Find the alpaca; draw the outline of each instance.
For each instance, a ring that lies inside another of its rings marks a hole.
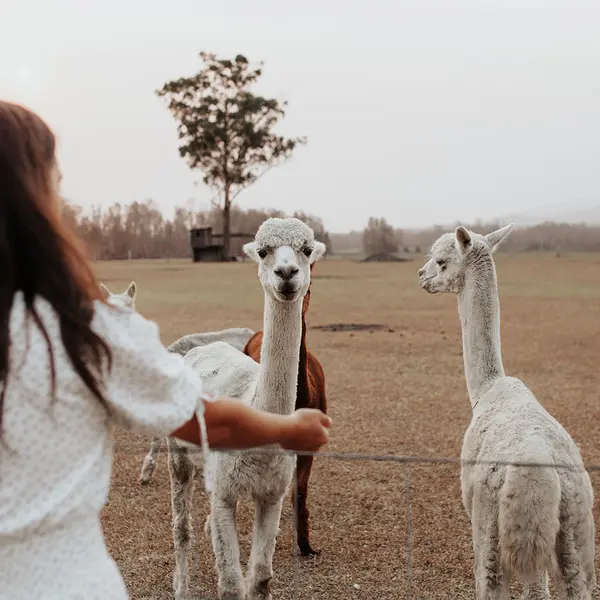
[[[190,334],[183,336],[167,347],[169,351],[183,356],[190,350],[195,347],[204,346],[217,341],[222,341],[227,343],[241,351],[247,342],[255,333],[253,330],[246,328],[231,328],[219,331]],[[155,437],[151,441],[149,450],[145,457],[141,468],[139,480],[140,484],[145,485],[150,483],[157,464],[157,458],[161,448],[162,437]]]
[[[295,405],[296,409],[305,408],[317,408],[326,414],[327,405],[324,370],[318,360],[306,347],[306,314],[308,310],[310,301],[311,283],[303,300],[302,313],[302,331],[296,401]],[[303,455],[298,457],[296,470],[297,496],[295,487],[292,492],[292,501],[296,518],[297,542],[300,551],[303,556],[318,555],[320,551],[311,547],[309,536],[309,511],[307,507],[308,491],[308,485],[313,463],[314,456]],[[254,334],[247,343],[243,352],[258,362],[260,361],[263,332],[258,331]]]
[[[195,347],[204,346],[219,341],[227,343],[237,349],[242,351],[249,339],[255,334],[254,330],[247,328],[230,328],[218,331],[188,334],[180,338],[171,344],[168,348],[170,352],[178,353],[183,356],[190,350]]]
[[[310,264],[321,258],[326,246],[315,240],[313,231],[300,220],[293,218],[269,218],[260,226],[253,241],[244,246],[244,252],[258,264],[258,273],[264,292],[265,304],[261,363],[257,362],[227,343],[217,342],[190,350],[184,358],[205,382],[212,393],[235,398],[256,408],[280,414],[291,414],[295,407],[302,328],[302,303],[310,283]],[[218,453],[210,453],[207,487],[211,492],[211,510],[205,526],[211,536],[218,574],[219,595],[221,600],[271,600],[270,583],[273,575],[272,563],[283,500],[290,486],[296,463],[296,456],[282,453]],[[174,577],[175,599],[182,600],[188,596],[188,566],[191,531],[190,515],[195,464],[190,459],[197,457],[197,453],[188,453],[185,443],[168,438],[169,464],[172,488],[173,528],[176,565]],[[250,496],[255,506],[252,548],[245,582],[242,574],[236,524],[236,507],[241,498]]]
[[[132,281],[125,292],[118,294],[112,293],[105,284],[100,283],[100,287],[106,298],[110,303],[121,308],[131,309],[135,309],[135,300],[137,291],[137,287],[135,281]]]
[[[513,227],[509,225],[485,236],[458,227],[455,232],[442,235],[432,246],[430,260],[419,270],[420,286],[430,294],[453,293],[458,295],[458,306],[462,329],[463,356],[467,387],[473,412],[472,419],[464,437],[462,451],[461,486],[464,507],[471,521],[475,564],[476,593],[478,600],[504,599],[512,577],[518,577],[525,586],[524,598],[529,600],[549,598],[548,573],[553,577],[565,600],[590,600],[596,581],[594,570],[594,547],[593,490],[577,446],[565,429],[547,412],[520,380],[505,375],[501,356],[499,302],[493,253]],[[523,466],[523,463],[566,465],[571,468]],[[507,467],[499,463],[519,463]]]

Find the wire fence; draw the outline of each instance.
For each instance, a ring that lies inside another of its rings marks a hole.
[[[413,575],[413,511],[411,477],[411,467],[418,465],[455,465],[460,467],[477,465],[525,467],[534,468],[547,468],[577,472],[586,472],[591,473],[600,471],[600,464],[583,464],[579,466],[571,464],[529,462],[519,462],[499,460],[477,460],[469,461],[454,457],[378,454],[328,451],[310,452],[286,451],[279,448],[262,448],[247,450],[219,450],[215,452],[238,453],[242,454],[308,456],[346,462],[369,461],[402,465],[403,473],[402,493],[406,520],[406,595],[401,597],[407,600],[425,600],[425,596],[416,596]],[[298,582],[297,532],[293,526],[292,567],[293,571],[292,586],[289,590],[292,600],[306,600],[300,593]],[[114,449],[118,452],[141,454],[147,452],[148,447],[132,447],[131,442],[121,445],[117,444]],[[191,595],[185,600],[220,600],[216,595]],[[166,600],[170,595],[138,596],[138,600]],[[298,481],[295,473],[292,484],[294,488],[296,503],[293,513],[297,515]],[[185,452],[192,454],[202,454],[202,449],[185,445]]]

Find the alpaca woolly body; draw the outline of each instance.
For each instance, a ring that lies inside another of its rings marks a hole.
[[[511,230],[510,226],[484,236],[458,228],[455,234],[444,234],[432,245],[431,258],[419,272],[421,287],[430,293],[448,292],[458,294],[465,373],[473,415],[463,441],[461,479],[463,503],[472,525],[477,600],[504,598],[512,576],[517,576],[525,585],[525,598],[530,600],[548,598],[548,573],[554,578],[567,600],[590,600],[595,585],[593,495],[590,479],[584,468],[578,447],[567,432],[542,406],[520,380],[504,375],[500,346],[500,318],[496,274],[492,253]],[[534,463],[564,465],[572,469],[497,464],[508,463]]]
[[[174,342],[168,347],[169,351],[183,356],[193,348],[203,346],[217,342],[224,342],[240,351],[242,350],[247,342],[254,334],[254,330],[246,328],[231,328],[218,331],[197,333],[185,335]]]
[[[247,328],[232,328],[219,331],[190,334],[183,336],[167,347],[169,351],[184,356],[193,348],[210,344],[219,341],[225,342],[237,349],[242,351],[246,343],[256,333],[252,330]],[[162,439],[160,437],[156,437],[151,440],[150,448],[143,461],[140,473],[139,481],[143,485],[149,484],[151,480],[156,467],[158,455],[160,451]]]
[[[279,453],[271,455],[267,454],[212,452],[209,458],[211,464],[207,470],[212,474],[208,486],[218,497],[231,501],[236,501],[245,496],[250,498],[275,497],[285,494],[291,482],[297,457]],[[270,410],[263,405],[264,396],[259,394],[260,364],[223,342],[216,342],[207,346],[193,349],[184,358],[202,379],[208,390],[219,390],[219,394],[238,400],[247,405],[282,414],[291,414],[294,409],[294,402],[291,407],[279,404],[275,407],[280,410]],[[202,467],[201,453],[192,453],[192,459],[196,467]],[[273,396],[277,396],[278,392],[274,391]],[[182,446],[187,444],[177,442]]]
[[[292,414],[295,406],[302,324],[302,302],[310,284],[310,264],[324,255],[325,245],[315,241],[313,231],[296,218],[279,219],[271,218],[262,224],[252,242],[244,246],[244,251],[258,263],[258,273],[264,292],[265,301],[262,355],[260,364],[226,343],[218,342],[190,350],[184,358],[204,380],[207,392],[236,399],[255,408],[284,415]],[[290,486],[297,457],[279,453],[275,454],[230,453],[210,453],[208,469],[211,498],[211,511],[206,525],[211,535],[219,579],[219,595],[222,600],[270,600],[270,581],[273,575],[272,563],[283,500]],[[190,520],[195,454],[187,453],[185,444],[169,439],[169,463],[171,478],[176,568],[174,576],[175,599],[182,600],[188,596],[188,567],[191,529]],[[237,503],[247,496],[256,504],[252,548],[245,583],[241,568],[235,516]]]
[[[591,514],[593,496],[588,474],[584,469],[578,448],[565,430],[539,403],[528,388],[518,378],[500,377],[480,399],[463,441],[461,459],[466,463],[461,470],[461,484],[464,507],[473,524],[474,546],[485,544],[488,536],[497,537],[501,564],[496,566],[507,580],[513,574],[527,584],[533,584],[548,571],[557,579],[572,572],[579,573],[577,586],[583,593],[566,598],[592,598],[584,593],[594,585],[594,526]],[[574,470],[537,467],[499,465],[495,463],[535,463],[545,465],[557,464],[567,466]],[[559,553],[564,556],[565,562],[561,564]],[[467,464],[475,461],[489,464]]]

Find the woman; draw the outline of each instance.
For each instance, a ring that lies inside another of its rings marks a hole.
[[[212,448],[245,448],[276,443],[293,450],[316,450],[327,442],[328,417],[318,411],[301,410],[287,417],[260,412],[226,398],[204,403],[201,381],[185,366],[182,357],[169,353],[160,342],[158,326],[135,313],[122,311],[105,304],[94,274],[71,232],[61,223],[54,135],[37,116],[20,106],[0,101],[0,600],[124,600],[128,597],[123,581],[105,546],[99,516],[108,494],[112,460],[111,429],[113,423],[142,435],[170,435],[195,444],[207,443]]]

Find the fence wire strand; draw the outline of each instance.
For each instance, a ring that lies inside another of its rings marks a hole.
[[[278,448],[257,448],[248,450],[218,449],[211,449],[211,452],[240,453],[266,455],[278,454],[292,456],[312,456],[316,458],[346,461],[364,461],[389,462],[403,464],[411,463],[420,464],[451,464],[465,466],[483,465],[546,468],[573,471],[586,471],[591,472],[600,471],[600,464],[583,464],[582,467],[560,463],[520,462],[497,459],[491,460],[466,460],[455,457],[450,457],[410,455],[376,454],[356,452],[318,451],[291,451]],[[130,443],[115,444],[114,452],[129,454],[147,453],[147,449],[137,448],[132,448]],[[202,454],[202,449],[196,446],[189,445],[179,442],[188,454]],[[158,452],[163,452],[162,446]]]

